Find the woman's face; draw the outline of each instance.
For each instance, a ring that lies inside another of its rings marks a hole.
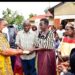
[[[8,24],[6,20],[5,22],[4,19],[0,24],[0,30],[4,30],[2,29],[5,28],[7,25]]]
[[[74,31],[71,27],[67,26],[66,25],[65,30],[66,35],[70,36],[73,35]]]

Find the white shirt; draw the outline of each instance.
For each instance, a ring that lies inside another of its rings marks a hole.
[[[63,37],[63,34],[65,31],[63,28],[62,30],[58,30],[56,31],[60,39],[61,38]]]
[[[14,43],[19,44],[23,47],[23,49],[27,50],[25,49],[29,49],[33,47],[34,41],[36,37],[36,36],[33,32],[29,31],[27,34],[24,30],[22,30],[18,32],[16,38],[16,42]],[[22,60],[23,59],[27,59],[27,60],[31,59],[35,57],[35,52],[31,53],[33,54],[25,55],[21,55]]]

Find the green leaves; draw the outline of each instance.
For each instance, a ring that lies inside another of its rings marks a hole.
[[[16,24],[17,25],[21,25],[23,20],[24,20],[24,17],[23,16],[18,14],[16,11],[12,12],[12,10],[8,8],[2,12],[3,16],[4,19],[8,21],[9,25]]]
[[[21,24],[24,19],[24,17],[20,15],[16,15],[15,20],[14,18],[14,23],[18,25]]]
[[[31,13],[29,16],[29,18],[33,18],[31,17],[36,16],[36,14]]]

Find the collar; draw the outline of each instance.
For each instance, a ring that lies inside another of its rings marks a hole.
[[[50,31],[46,31],[48,32],[46,34],[42,34],[42,32],[39,33],[38,37],[42,39],[47,39],[48,35]]]

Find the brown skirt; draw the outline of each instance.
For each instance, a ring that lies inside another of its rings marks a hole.
[[[44,50],[42,51],[43,50],[37,52],[38,56],[38,75],[56,75],[56,62],[55,51],[53,50]]]

